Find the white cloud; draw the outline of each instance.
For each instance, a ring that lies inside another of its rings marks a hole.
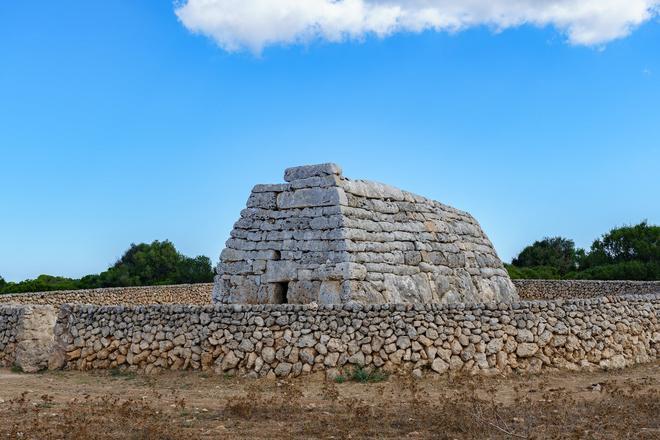
[[[301,43],[319,39],[336,42],[372,35],[384,37],[400,32],[417,32],[428,30],[454,32],[476,26],[485,25],[497,30],[528,24],[539,26],[551,25],[565,33],[570,43],[578,45],[600,45],[629,34],[632,29],[660,13],[660,0],[178,0],[175,11],[181,22],[191,31],[212,37],[224,50],[234,51],[246,48],[258,53],[267,45]]]

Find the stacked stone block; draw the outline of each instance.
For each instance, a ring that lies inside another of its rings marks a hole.
[[[24,312],[23,308],[19,307],[4,305],[0,305],[0,367],[8,367],[14,364],[15,358],[15,354],[19,324]]]
[[[123,304],[128,305],[159,304],[195,304],[202,305],[211,303],[212,282],[211,283],[145,286],[69,290],[0,295],[0,303],[53,305],[57,306],[67,303],[75,303],[105,305]]]
[[[605,297],[588,300],[522,302],[518,303],[394,305],[238,305],[194,306],[172,305],[137,307],[64,306],[60,312],[57,334],[66,350],[65,368],[80,370],[118,368],[148,372],[188,369],[258,377],[285,377],[320,371],[330,375],[357,367],[433,374],[450,372],[489,375],[515,372],[536,373],[546,370],[585,370],[618,368],[657,359],[660,340],[660,295]]]
[[[349,179],[342,176],[340,168],[334,163],[286,169],[284,179],[288,183],[255,186],[220,257],[213,297],[214,303],[315,303],[325,304],[442,303],[516,300],[516,291],[492,245],[474,218],[466,213],[434,201],[379,183]]]
[[[40,292],[20,294],[0,295],[0,303],[58,305],[69,303],[108,305],[187,304],[205,305],[211,303],[212,283],[201,283],[189,285],[149,286],[93,289],[83,290]],[[602,281],[580,280],[512,280],[520,298],[527,300],[585,298],[614,295],[660,293],[660,281]]]
[[[660,293],[660,281],[647,281],[613,280],[604,281],[598,280],[548,280],[526,279],[512,280],[521,299],[551,299],[590,298],[599,296],[616,295]]]
[[[198,370],[255,377],[287,377],[316,372],[332,375],[357,367],[378,368],[395,372],[413,372],[417,375],[449,372],[475,374],[537,373],[547,370],[584,370],[620,368],[657,359],[660,346],[660,294],[602,297],[582,300],[524,301],[519,303],[451,304],[317,305],[178,305],[120,306],[64,305],[57,309],[51,306],[0,306],[0,366],[18,365],[29,372],[47,367],[81,370],[117,368],[149,373],[165,370]]]

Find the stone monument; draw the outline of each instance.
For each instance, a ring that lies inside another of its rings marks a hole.
[[[221,254],[213,292],[213,301],[217,303],[243,303],[254,304],[297,303],[340,304],[353,302],[362,304],[399,303],[508,302],[518,299],[516,290],[488,238],[472,215],[446,205],[384,184],[343,177],[339,166],[330,163],[290,168],[285,171],[284,184],[256,185]]]

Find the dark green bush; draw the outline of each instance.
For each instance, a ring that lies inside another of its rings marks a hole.
[[[536,241],[531,245],[524,248],[517,257],[512,260],[512,264],[517,267],[525,267],[529,268],[542,267],[552,268],[562,275],[574,270],[578,268],[578,260],[584,252],[580,249],[576,249],[573,240],[560,237],[547,237],[542,240]]]
[[[549,266],[520,267],[518,267],[513,265],[505,264],[505,266],[509,274],[512,279],[560,279],[562,278],[557,268]]]
[[[646,281],[660,280],[660,262],[651,262],[630,261],[598,266],[587,269],[576,274],[575,278],[580,279],[617,280],[648,280]]]
[[[19,293],[43,291],[62,290],[72,290],[78,288],[77,280],[68,278],[51,276],[49,275],[41,275],[34,279],[30,279],[17,283],[9,282],[0,287],[0,293]]]
[[[187,257],[178,252],[172,243],[168,241],[155,241],[150,244],[133,244],[115,264],[107,270],[99,274],[88,275],[78,279],[41,275],[35,279],[27,280],[17,283],[0,282],[0,293],[16,293],[61,290],[87,289],[92,288],[156,285],[211,282],[214,275],[210,259],[204,256],[193,258]]]
[[[637,225],[615,228],[605,234],[601,238],[594,241],[589,252],[582,263],[582,269],[594,268],[599,266],[630,262],[656,263],[660,261],[660,226],[649,226],[645,220]]]
[[[367,369],[358,366],[353,369],[349,378],[353,381],[361,383],[374,383],[381,382],[387,379],[388,375],[382,371],[378,369]]]
[[[576,249],[572,240],[559,237],[546,238],[527,247],[513,260],[511,265],[505,265],[512,279],[578,279],[621,280],[660,280],[660,226],[650,225],[644,221],[636,225],[614,228],[600,238],[594,241],[588,253],[581,249]]]

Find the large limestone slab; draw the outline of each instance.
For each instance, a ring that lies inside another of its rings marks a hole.
[[[329,206],[340,205],[347,205],[347,200],[346,195],[342,189],[335,187],[327,188],[306,188],[297,190],[290,192],[283,192],[278,194],[277,199],[277,208],[283,210],[297,208],[305,208]]]
[[[284,175],[284,180],[287,182],[292,182],[298,180],[307,179],[313,177],[321,177],[331,175],[336,175],[338,176],[342,174],[341,168],[337,165],[333,163],[324,163],[326,164],[311,165],[295,167],[286,169]]]
[[[54,306],[26,306],[17,336],[17,342],[14,364],[26,373],[34,373],[47,368],[59,368],[62,364],[64,351],[56,340],[55,327],[57,320],[57,312]]]

